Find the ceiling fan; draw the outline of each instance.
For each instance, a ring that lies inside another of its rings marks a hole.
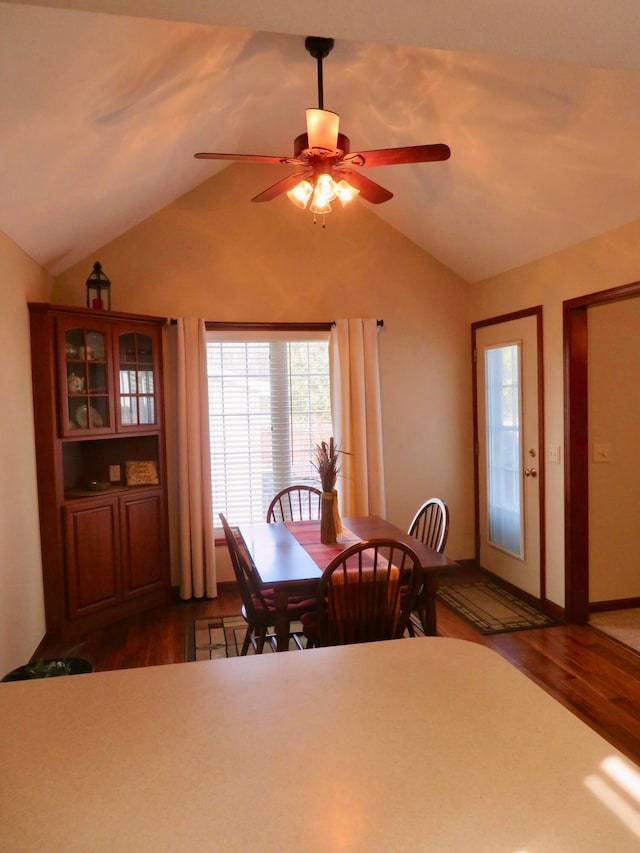
[[[337,198],[343,206],[358,194],[371,203],[378,204],[388,201],[394,196],[391,192],[363,175],[358,169],[379,166],[447,160],[450,156],[449,146],[442,144],[434,144],[351,152],[349,138],[339,131],[339,114],[324,110],[322,61],[333,49],[334,39],[310,36],[305,39],[305,49],[317,60],[318,76],[318,109],[306,109],[307,132],[295,137],[293,157],[250,154],[210,153],[195,153],[195,158],[271,163],[301,167],[258,194],[250,201],[261,202],[270,201],[285,192],[293,203],[302,209],[308,208],[315,214],[325,215],[331,211],[331,202]]]

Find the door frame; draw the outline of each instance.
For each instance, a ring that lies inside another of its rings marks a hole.
[[[640,281],[628,284],[563,301],[564,413],[564,434],[565,454],[564,477],[565,507],[565,618],[567,622],[581,624],[589,620],[589,481],[587,309],[593,306],[640,297]]]
[[[541,305],[471,323],[472,385],[474,457],[474,503],[475,525],[475,562],[479,567],[480,549],[479,468],[479,433],[477,409],[478,401],[477,374],[476,368],[477,360],[477,333],[478,329],[532,316],[536,317],[537,349],[538,415],[538,460],[540,547],[539,561],[540,565],[540,601],[546,605],[546,534],[545,511],[545,460],[544,401],[543,348],[543,309]]]

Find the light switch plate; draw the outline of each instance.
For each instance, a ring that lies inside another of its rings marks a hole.
[[[549,445],[547,448],[547,459],[549,463],[555,463],[559,464],[561,451],[560,445]]]
[[[118,465],[109,465],[109,478],[110,482],[120,482],[121,478],[121,467]]]

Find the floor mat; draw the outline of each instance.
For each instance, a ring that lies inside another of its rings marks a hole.
[[[218,659],[239,656],[246,631],[247,623],[240,614],[231,616],[198,618],[187,626],[185,660],[189,661]],[[274,651],[275,640],[272,644],[269,634],[263,649],[265,653]],[[302,626],[298,623],[292,623],[292,630],[301,634]],[[297,650],[298,646],[292,638],[290,642],[290,650]],[[250,644],[248,655],[256,653]]]
[[[246,631],[246,622],[240,614],[231,616],[198,618],[187,626],[186,635],[185,661],[212,660],[239,656]],[[306,645],[306,639],[303,634],[301,622],[293,622],[290,629],[297,635],[302,645]],[[263,652],[270,653],[275,652],[275,637],[269,634]],[[289,650],[301,650],[293,637],[290,641]],[[425,636],[416,623],[414,630],[417,636]],[[250,644],[248,654],[255,654],[255,650]],[[410,636],[407,631],[404,636]]]
[[[439,587],[437,594],[439,600],[484,635],[547,627],[559,624],[556,620],[522,600],[512,593],[492,582],[478,582]]]

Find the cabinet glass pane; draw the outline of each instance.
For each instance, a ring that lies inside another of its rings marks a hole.
[[[154,394],[153,371],[150,369],[142,369],[138,371],[138,389],[139,393]]]
[[[66,378],[66,386],[63,390],[66,395],[67,430],[102,429],[109,426],[109,409],[107,391],[108,381],[104,333],[94,329],[80,327],[66,330],[64,334],[64,347]]]
[[[154,398],[149,396],[146,397],[142,396],[139,399],[139,422],[142,424],[153,424],[155,421],[155,417]]]
[[[123,425],[150,425],[155,423],[155,402],[153,396],[155,392],[153,365],[153,340],[147,335],[134,332],[119,335],[118,340],[119,370],[119,392],[120,420]]]
[[[139,423],[138,417],[137,398],[132,396],[121,396],[120,402],[121,410],[121,422],[125,425],[134,425]]]
[[[123,369],[121,366],[119,373],[120,393],[123,395],[134,393],[138,391],[137,372],[135,369]]]

